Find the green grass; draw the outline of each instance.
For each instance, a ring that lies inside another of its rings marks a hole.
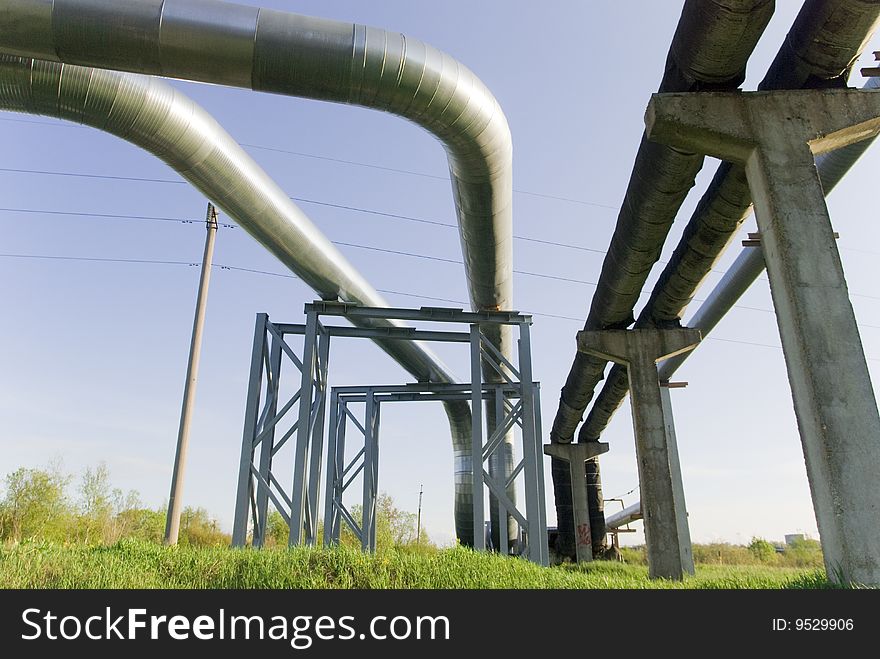
[[[322,549],[231,550],[227,548],[163,547],[152,543],[126,540],[109,547],[68,546],[34,542],[0,547],[0,588],[219,588],[270,589],[337,588],[385,589],[390,588],[486,589],[505,588],[549,589],[570,588],[687,588],[725,589],[832,588],[822,571],[752,566],[698,566],[697,575],[681,583],[648,579],[644,566],[599,562],[583,566],[538,567],[522,559],[507,558],[456,548],[433,552],[391,550],[372,556],[348,548]]]

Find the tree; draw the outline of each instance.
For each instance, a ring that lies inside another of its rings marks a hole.
[[[376,511],[376,550],[380,551],[394,547],[407,547],[414,546],[417,538],[417,515],[400,509],[396,506],[392,497],[384,492],[380,492],[377,498]],[[339,543],[352,546],[361,546],[347,525],[343,523]],[[356,521],[360,522],[362,515],[362,506],[358,504],[351,507],[352,515]],[[434,547],[423,528],[419,546],[426,547]]]
[[[775,548],[771,543],[764,539],[756,537],[753,537],[748,547],[749,552],[759,561],[762,563],[770,563],[776,561],[776,552]]]
[[[33,469],[21,468],[7,475],[5,479],[5,495],[0,505],[0,538],[7,540],[20,541],[24,539],[38,537],[54,540],[62,540],[67,536],[72,511],[66,492],[70,478],[62,474],[58,466],[54,465],[45,469]]]
[[[224,533],[220,530],[218,521],[210,516],[204,508],[185,507],[181,514],[180,534],[179,543],[185,545],[203,546],[228,545],[231,539],[229,535]]]
[[[131,490],[126,496],[121,489],[112,487],[109,468],[102,461],[95,469],[85,468],[81,478],[79,488],[80,497],[79,506],[79,515],[76,526],[76,538],[87,543],[98,542],[111,545],[125,535],[130,516],[122,516],[123,511],[140,509],[140,502],[138,494]]]

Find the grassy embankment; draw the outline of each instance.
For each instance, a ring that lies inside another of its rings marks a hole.
[[[313,588],[450,588],[454,589],[521,588],[695,588],[722,589],[831,588],[822,570],[746,565],[697,565],[697,575],[679,583],[648,579],[644,565],[598,562],[585,566],[538,567],[526,561],[476,553],[462,548],[428,551],[390,549],[371,556],[343,546],[332,550],[310,549],[233,550],[223,547],[183,547],[167,548],[149,542],[125,540],[108,547],[27,542],[0,547],[0,588],[199,588],[290,589]]]

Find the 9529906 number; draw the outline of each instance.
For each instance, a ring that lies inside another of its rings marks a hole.
[[[783,618],[777,618],[773,620],[772,627],[772,631],[850,631],[854,629],[854,621],[850,618],[797,618],[792,620],[788,620]]]

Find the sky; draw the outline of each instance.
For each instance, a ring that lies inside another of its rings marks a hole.
[[[207,200],[160,160],[109,134],[49,118],[0,112],[0,307],[0,475],[58,460],[74,475],[105,461],[118,488],[138,490],[147,506],[167,501],[199,272]],[[415,36],[449,53],[472,69],[492,90],[508,117],[514,141],[514,234],[560,244],[514,241],[516,270],[515,308],[533,314],[533,370],[542,387],[542,411],[546,437],[607,249],[644,125],[644,109],[659,83],[682,2],[455,0],[431,3],[406,0],[252,0],[249,4],[377,26]],[[206,108],[333,241],[361,273],[395,306],[466,306],[468,298],[444,150],[430,134],[398,118],[366,109],[194,83],[170,81]],[[762,276],[675,376],[690,383],[672,394],[692,540],[747,543],[753,535],[777,540],[790,532],[818,536],[767,279]],[[266,311],[276,322],[304,322],[303,305],[316,296],[241,229],[223,225],[218,231],[183,503],[206,508],[230,530],[240,448],[254,315]],[[422,517],[430,537],[446,545],[454,539],[452,455],[445,416],[439,404],[409,403],[383,407],[379,485],[402,508],[415,513],[420,485],[425,486]],[[872,375],[880,366],[880,297],[873,292],[880,233],[868,196],[880,154],[872,148],[827,199]],[[612,447],[601,460],[608,513],[638,499],[634,444],[627,402],[602,438]],[[411,379],[374,346],[349,340],[333,344],[330,384],[402,383]],[[801,3],[781,0],[750,62],[744,89],[755,89],[782,41]],[[709,158],[677,218],[662,256],[667,258],[718,163]],[[696,296],[703,299],[740,251],[739,240],[756,228],[751,217]],[[466,348],[440,345],[436,350],[463,382],[469,379]],[[875,37],[854,69],[852,86],[864,83],[858,72],[880,45]],[[549,524],[556,523],[548,461],[545,465]],[[661,262],[652,272],[637,313],[662,268]],[[644,542],[641,523],[623,542]],[[408,252],[428,259],[374,249]]]

